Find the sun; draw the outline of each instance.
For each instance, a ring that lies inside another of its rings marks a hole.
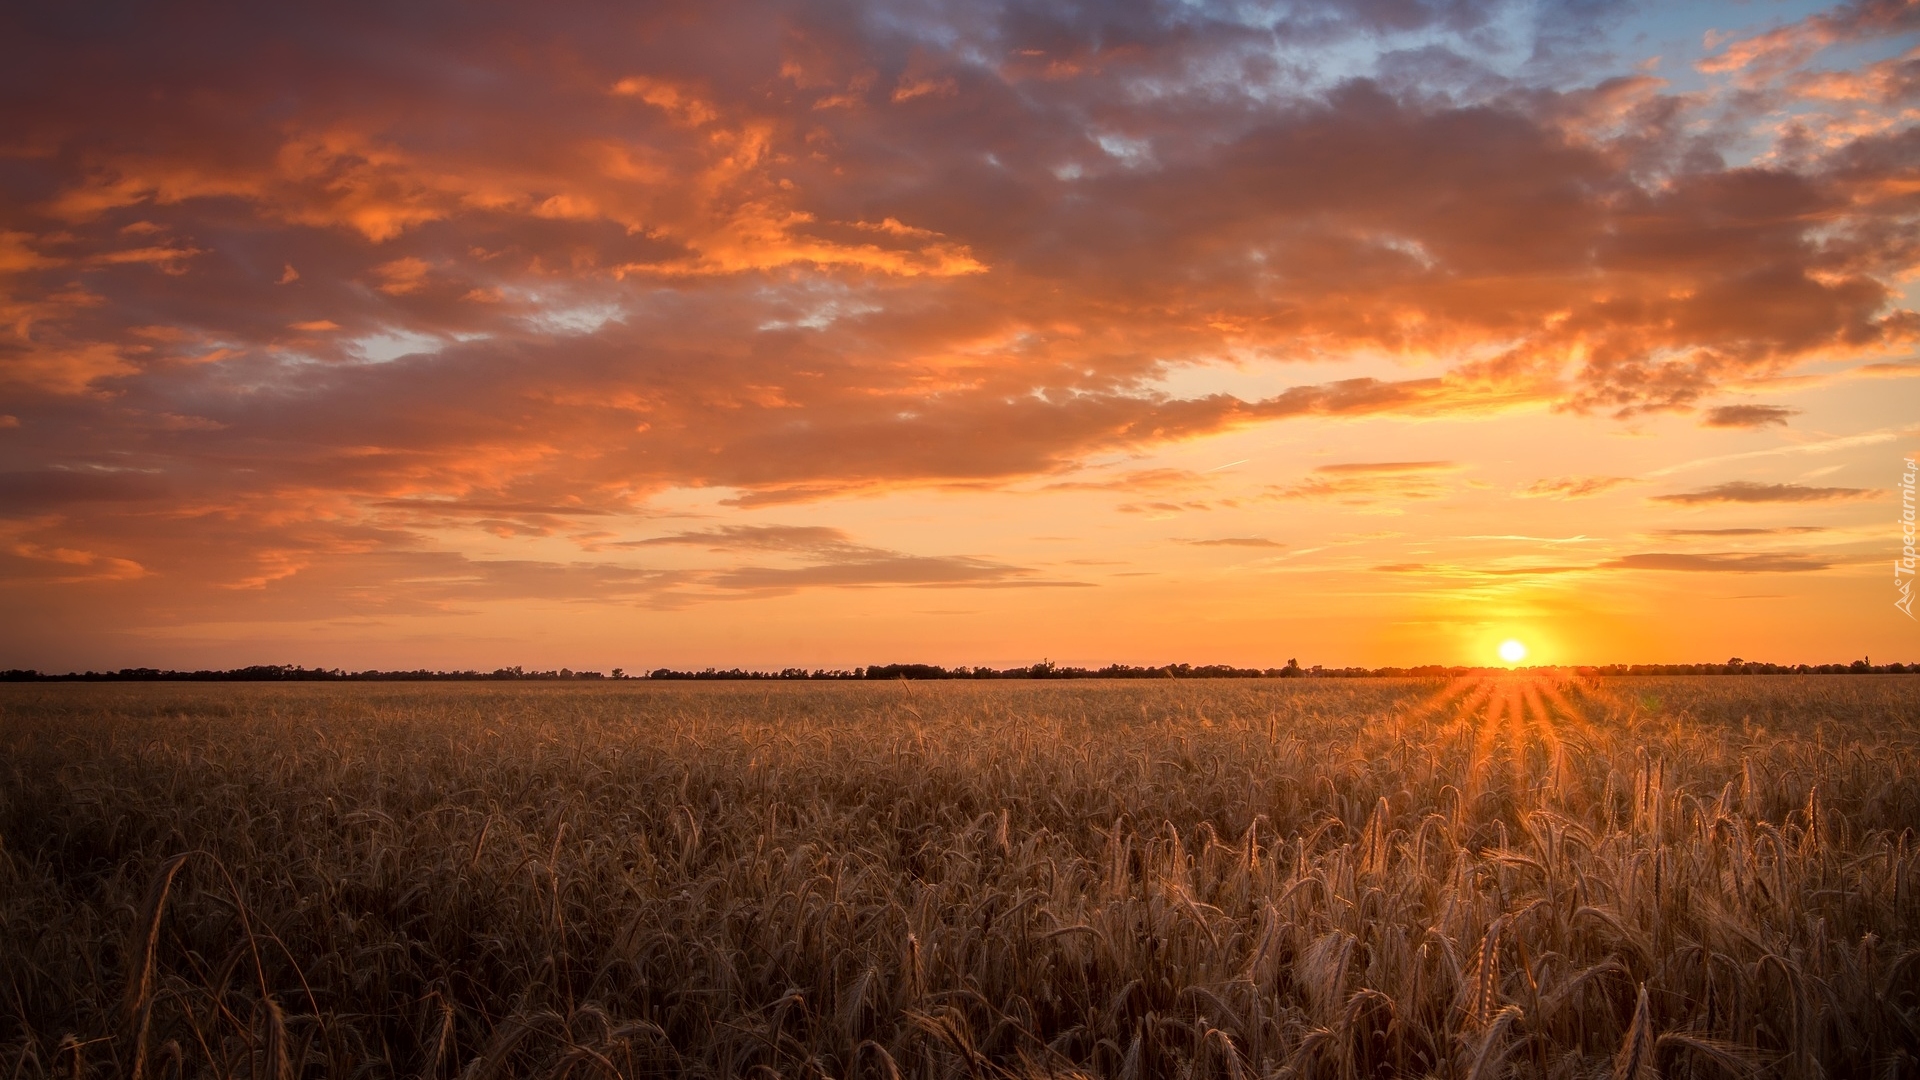
[[[1510,638],[1500,643],[1497,650],[1501,659],[1508,664],[1516,664],[1525,659],[1528,654],[1527,646],[1519,640]]]

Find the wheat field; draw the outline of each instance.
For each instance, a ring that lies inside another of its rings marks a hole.
[[[11,1077],[833,1077],[1916,1076],[1920,1064],[1920,677],[1587,678],[1519,675],[1460,679],[788,684],[58,685],[0,687],[0,1075]]]

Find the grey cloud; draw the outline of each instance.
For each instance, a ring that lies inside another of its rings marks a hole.
[[[690,573],[689,580],[704,588],[743,592],[782,592],[811,588],[891,586],[932,587],[1043,587],[1081,584],[1036,579],[1029,569],[991,560],[964,556],[921,556],[857,544],[841,529],[817,526],[742,525],[684,532],[624,543],[628,547],[696,546],[713,551],[760,551],[792,554],[811,561],[810,565],[782,567],[744,566]]]
[[[785,568],[750,566],[719,572],[705,579],[708,584],[721,589],[749,591],[787,591],[812,587],[906,586],[927,587],[1076,587],[1085,583],[1031,579],[1029,570],[987,560],[959,557],[932,557],[885,553],[801,567]]]
[[[1710,409],[1702,421],[1703,426],[1719,428],[1737,428],[1752,429],[1775,425],[1784,426],[1790,416],[1798,414],[1799,410],[1780,406],[1754,404],[1722,406]]]
[[[1724,572],[1747,573],[1770,572],[1807,572],[1828,569],[1832,564],[1808,555],[1787,553],[1729,553],[1711,554],[1646,553],[1630,555],[1601,564],[1606,568],[1628,570],[1650,570],[1692,572]]]
[[[166,495],[168,490],[163,478],[147,473],[89,471],[46,469],[27,471],[0,472],[0,515],[18,516],[63,508],[85,503],[113,503],[156,499]]]
[[[759,550],[828,553],[840,552],[863,553],[876,550],[855,544],[842,529],[821,526],[743,525],[684,532],[606,545],[612,547],[700,546],[716,551],[739,550]]]
[[[1792,526],[1788,527],[1749,527],[1682,529],[1677,528],[1653,530],[1650,535],[1672,538],[1711,537],[1736,537],[1774,535],[1788,535],[1826,532],[1826,527]]]
[[[1763,503],[1795,503],[1852,500],[1878,497],[1880,493],[1871,489],[1840,487],[1824,487],[1785,483],[1763,483],[1744,481],[1733,481],[1694,491],[1653,496],[1652,501],[1680,505],[1696,505],[1720,503],[1758,504]]]

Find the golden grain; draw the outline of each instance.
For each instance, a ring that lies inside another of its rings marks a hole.
[[[12,1077],[737,1077],[1902,1076],[1920,1065],[1920,678],[1854,677],[803,684],[38,686],[0,688],[0,1075]]]

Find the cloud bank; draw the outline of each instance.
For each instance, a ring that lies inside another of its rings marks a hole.
[[[70,608],[81,585],[140,582],[177,614],[263,597],[344,611],[378,593],[449,605],[472,592],[646,593],[670,571],[644,559],[690,544],[809,556],[807,566],[740,565],[708,583],[731,591],[868,584],[1005,586],[1041,580],[1007,561],[712,531],[615,547],[662,492],[716,488],[741,510],[910,488],[1048,481],[1092,460],[1300,418],[1428,418],[1514,411],[1626,418],[1695,410],[1714,428],[1780,427],[1793,410],[1713,401],[1813,361],[1884,367],[1920,330],[1898,287],[1915,260],[1920,137],[1905,118],[1917,92],[1906,60],[1826,70],[1822,49],[1892,40],[1914,29],[1909,5],[1865,2],[1717,43],[1698,65],[1706,90],[1672,87],[1603,45],[1625,8],[1580,4],[1519,21],[1505,4],[1065,2],[621,4],[568,0],[552,4],[12,6],[0,14],[0,94],[11,122],[0,146],[0,579]],[[1441,462],[1322,466],[1270,497],[1360,501],[1449,491]],[[555,538],[641,563],[480,560],[448,537]],[[1178,374],[1253,363],[1292,373],[1272,393],[1176,392]],[[1680,504],[1849,499],[1856,489],[1731,484],[1657,499]],[[1581,499],[1625,481],[1599,476],[1540,481],[1524,494]],[[1329,370],[1357,356],[1376,359],[1372,375]]]

